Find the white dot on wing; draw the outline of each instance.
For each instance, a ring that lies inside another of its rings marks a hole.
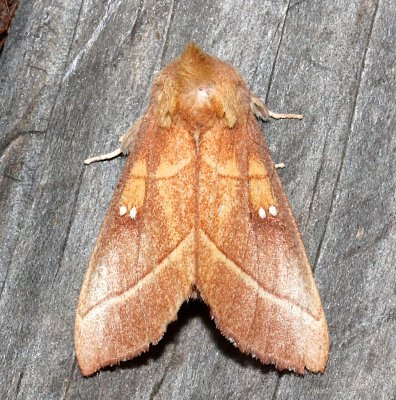
[[[121,205],[119,209],[119,215],[122,216],[126,214],[127,213],[127,209],[125,205]]]
[[[137,210],[136,207],[133,207],[130,211],[130,216],[132,219],[136,219],[137,214]]]
[[[273,205],[272,204],[269,208],[269,212],[272,216],[276,217],[274,216],[277,216],[278,212],[277,208]]]

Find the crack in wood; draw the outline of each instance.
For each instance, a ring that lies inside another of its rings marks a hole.
[[[357,99],[359,95],[362,78],[366,63],[366,58],[375,21],[378,9],[379,0],[376,3],[367,37],[366,44],[360,65],[356,91],[353,100],[352,109],[348,125],[348,132],[343,149],[342,150],[340,163],[337,171],[337,175],[335,179],[331,197],[330,207],[325,219],[323,233],[320,239],[315,258],[313,268],[316,268],[320,257],[323,244],[326,236],[331,215],[333,214],[335,198],[336,193],[343,169],[352,131],[352,127],[356,113]]]

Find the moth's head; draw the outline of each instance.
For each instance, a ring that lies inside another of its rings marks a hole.
[[[210,127],[216,124],[224,125],[232,129],[239,119],[243,118],[249,110],[250,95],[246,85],[239,73],[231,66],[204,52],[191,42],[185,49],[181,56],[163,70],[157,79],[153,95],[158,102],[158,106],[161,110],[161,122],[165,127],[180,121],[187,122],[191,126]]]

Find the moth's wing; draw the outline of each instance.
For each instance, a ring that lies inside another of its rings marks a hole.
[[[170,322],[176,318],[179,307],[190,295],[194,276],[194,216],[192,212],[195,202],[193,186],[195,174],[195,144],[188,132],[174,129],[148,129],[135,152],[128,157],[125,168],[113,198],[95,246],[81,290],[75,325],[75,347],[78,363],[83,375],[89,375],[102,367],[115,364],[138,355],[160,340]]]
[[[199,161],[200,173],[200,195],[199,199],[200,233],[197,287],[206,303],[210,306],[211,312],[221,332],[241,350],[258,358],[264,363],[274,363],[278,369],[290,369],[302,374],[305,368],[313,372],[324,371],[328,356],[329,342],[326,322],[320,299],[300,235],[258,124],[252,118],[246,126],[232,130],[213,129],[202,136]]]

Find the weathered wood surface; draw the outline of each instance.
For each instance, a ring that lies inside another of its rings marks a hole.
[[[152,1],[117,0],[101,1],[44,0],[39,2],[22,1],[0,60],[0,152],[1,159],[0,278],[0,399],[392,399],[396,390],[395,265],[396,261],[395,202],[395,175],[396,12],[393,0],[327,1]],[[240,68],[251,88],[275,110],[304,112],[305,120],[272,122],[263,126],[275,161],[288,164],[280,173],[306,243],[327,315],[332,343],[328,369],[324,375],[280,373],[241,354],[217,332],[205,306],[195,301],[185,305],[161,342],[140,358],[86,379],[81,377],[73,353],[73,328],[75,307],[81,283],[98,230],[125,160],[121,159],[85,167],[81,161],[88,156],[111,150],[118,145],[118,136],[146,109],[149,87],[156,72],[177,55],[190,39],[208,51]]]

